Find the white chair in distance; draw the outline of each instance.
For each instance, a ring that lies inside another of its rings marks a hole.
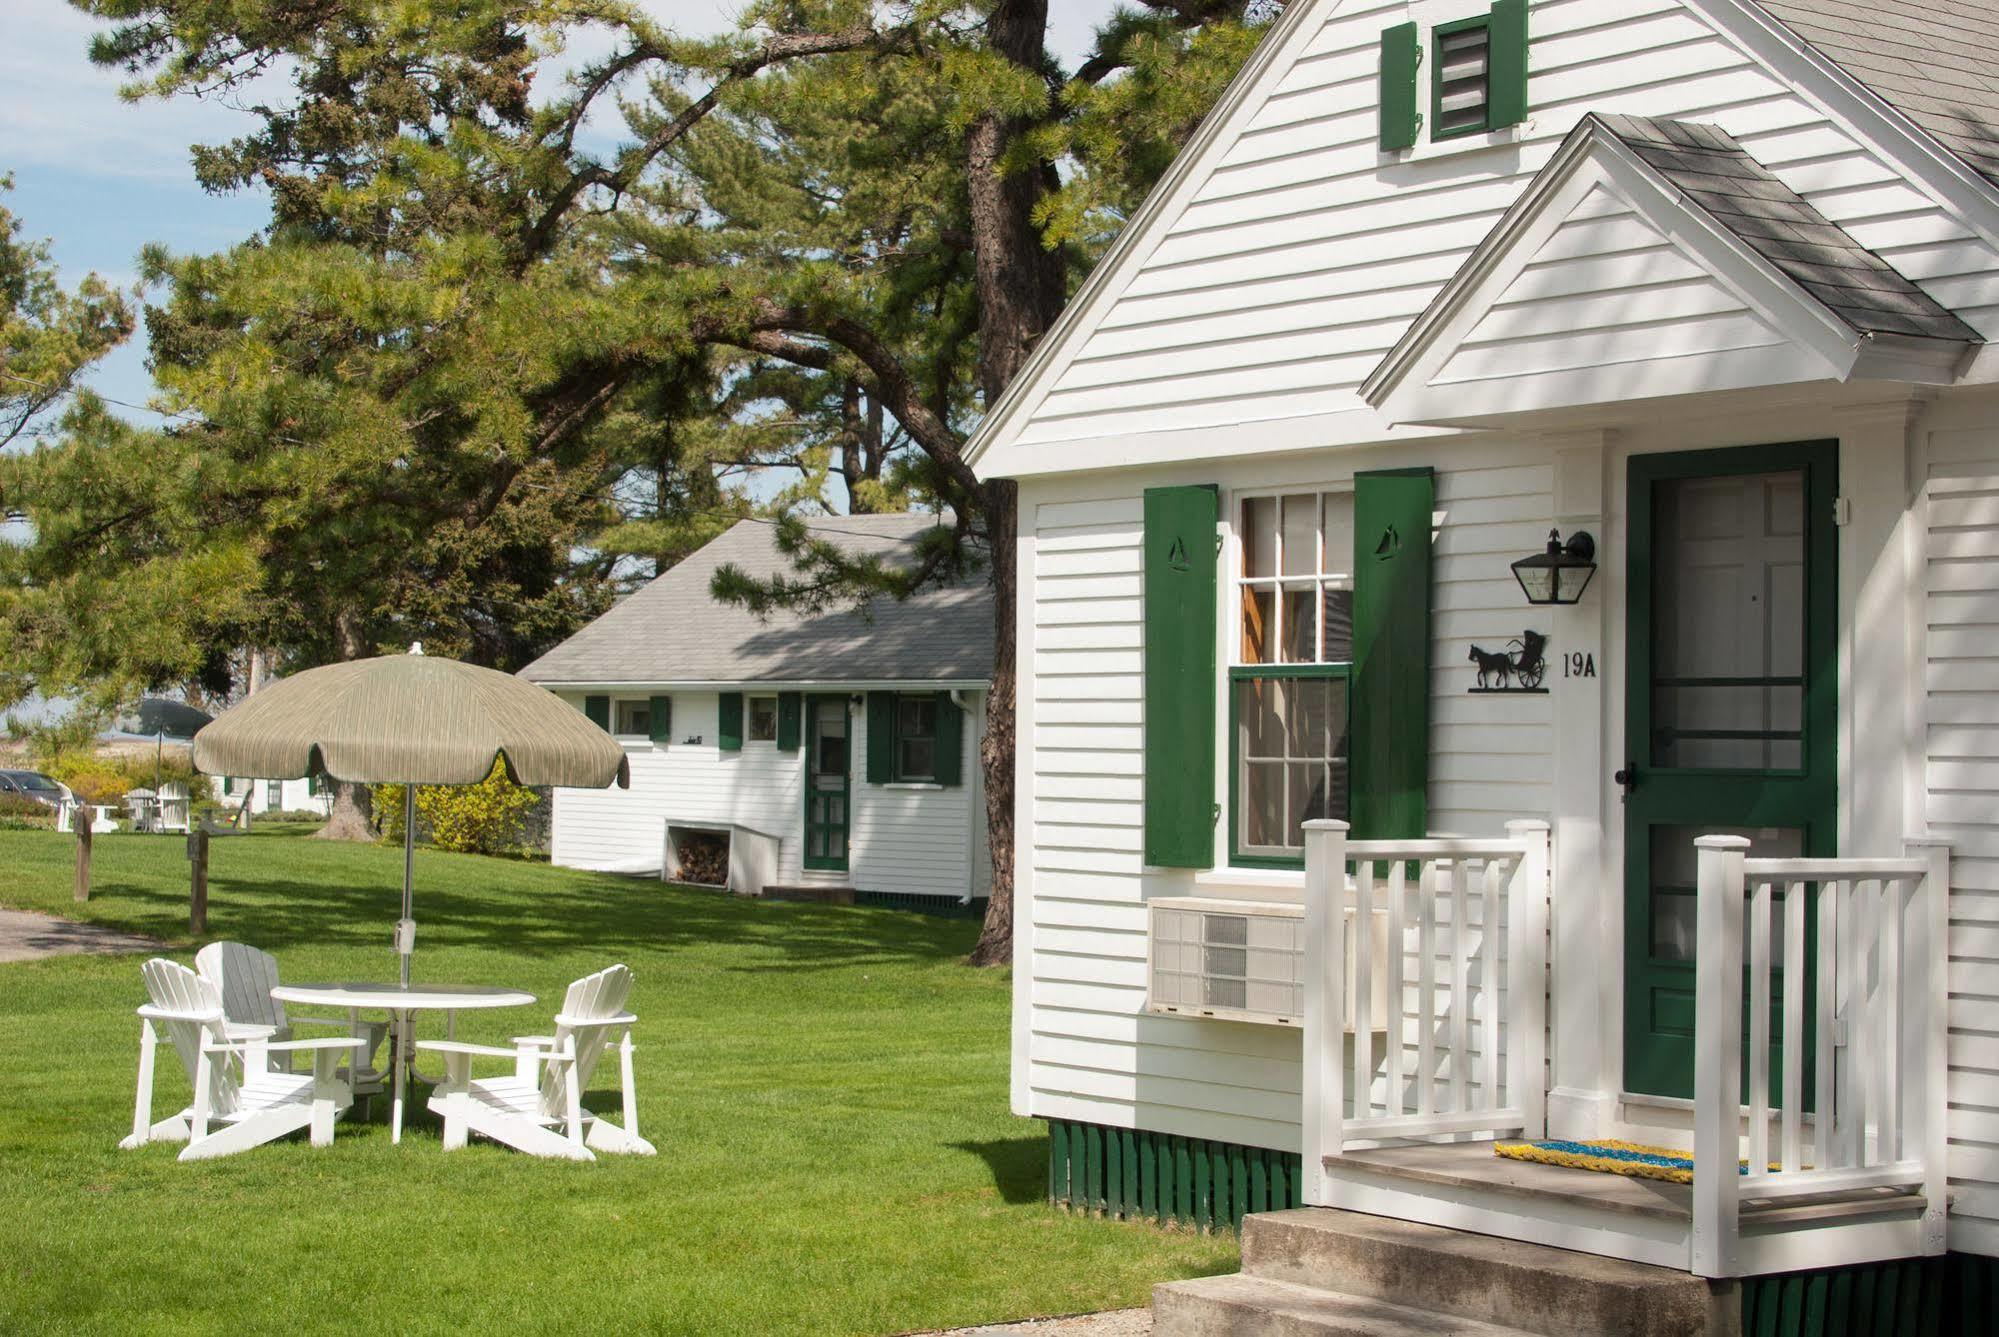
[[[245,1052],[245,1045],[228,1035],[220,997],[214,985],[178,963],[156,958],[141,966],[150,1002],[138,1010],[142,1027],[133,1130],[119,1145],[129,1150],[156,1140],[188,1142],[178,1159],[188,1161],[233,1154],[308,1127],[314,1147],[332,1143],[334,1119],[351,1105],[351,1090],[337,1076],[341,1052],[358,1049],[365,1041],[352,1037],[263,1043],[268,1051],[313,1053],[314,1067],[310,1074],[279,1073],[245,1062],[240,1082],[226,1059]],[[156,1049],[162,1029],[180,1058],[193,1088],[193,1104],[174,1116],[154,1122],[152,1110]]]
[[[161,787],[159,793],[156,829],[168,833],[188,834],[190,830],[191,801],[187,785],[180,782],[168,782]]]
[[[346,1079],[356,1095],[371,1095],[383,1089],[383,1076],[371,1064],[387,1033],[387,1022],[362,1021],[355,1012],[344,1021],[329,1018],[288,1016],[283,1004],[271,997],[271,990],[280,983],[276,958],[260,949],[238,942],[213,942],[198,951],[195,964],[200,976],[215,986],[222,1003],[229,1035],[245,1046],[247,1064],[261,1071],[266,1065],[284,1073],[292,1070],[290,1059],[266,1063],[274,1041],[292,1040],[295,1024],[326,1026],[356,1037],[362,1044],[353,1054]]]
[[[449,1041],[419,1041],[415,1048],[444,1054],[447,1076],[429,1100],[429,1108],[443,1119],[443,1149],[463,1148],[471,1132],[537,1156],[595,1160],[591,1150],[652,1156],[656,1149],[638,1135],[631,1029],[637,1018],[624,1010],[633,978],[627,967],[615,965],[571,984],[551,1036],[516,1037],[514,1050]],[[607,1047],[615,1042],[620,1059],[623,1127],[614,1126],[581,1107],[581,1097]],[[473,1057],[508,1059],[516,1063],[513,1076],[473,1080],[469,1070]]]

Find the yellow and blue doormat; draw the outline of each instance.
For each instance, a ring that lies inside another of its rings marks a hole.
[[[1690,1155],[1673,1149],[1615,1140],[1587,1141],[1552,1140],[1528,1142],[1494,1142],[1494,1152],[1500,1157],[1576,1169],[1684,1184],[1693,1183],[1693,1162]]]

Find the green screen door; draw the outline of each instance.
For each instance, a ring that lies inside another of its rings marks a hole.
[[[1629,467],[1627,762],[1619,777],[1625,788],[1625,1084],[1633,1092],[1691,1098],[1694,1084],[1695,838],[1706,833],[1748,836],[1752,858],[1835,854],[1837,687],[1836,634],[1836,443],[1808,443],[1635,457]],[[1780,892],[1771,950],[1783,959]]]
[[[805,698],[806,757],[804,851],[803,866],[810,871],[847,871],[851,817],[850,740],[848,701],[844,695],[816,695]]]

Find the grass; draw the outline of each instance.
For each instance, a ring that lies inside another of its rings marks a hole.
[[[486,1042],[543,1026],[568,981],[617,959],[634,968],[641,1126],[661,1154],[580,1164],[538,1161],[482,1143],[447,1157],[428,1123],[392,1147],[386,1125],[343,1121],[331,1149],[289,1140],[220,1161],[181,1165],[171,1144],[116,1151],[130,1123],[141,992],[135,957],[76,957],[0,966],[0,1332],[244,1332],[279,1329],[884,1333],[1143,1304],[1152,1282],[1233,1269],[1234,1241],[1070,1216],[1044,1203],[1045,1131],[1007,1112],[1009,980],[960,965],[977,925],[893,911],[744,902],[694,890],[425,850],[417,855],[418,979],[520,985],[539,995],[535,1009],[466,1015],[460,1035]],[[400,851],[311,842],[290,828],[213,842],[209,933],[272,949],[290,980],[391,978]],[[164,937],[190,963],[182,842],[116,835],[96,842],[96,891],[86,907],[71,903],[72,837],[0,830],[0,901]],[[157,1116],[187,1100],[185,1080],[164,1050]],[[615,1096],[599,1089],[594,1106],[615,1112]]]

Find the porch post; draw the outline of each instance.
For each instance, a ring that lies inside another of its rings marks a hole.
[[[1520,893],[1512,899],[1509,952],[1509,1013],[1507,1037],[1509,1064],[1507,1102],[1523,1110],[1523,1138],[1536,1139],[1545,1136],[1548,1075],[1546,1052],[1548,996],[1546,958],[1550,895],[1550,826],[1543,820],[1519,820],[1507,822],[1508,835],[1526,847],[1518,874]]]
[[[1904,1156],[1912,1139],[1923,1161],[1924,1211],[1922,1221],[1922,1245],[1925,1255],[1945,1253],[1947,1230],[1948,1086],[1948,912],[1951,847],[1947,841],[1929,836],[1911,836],[1905,841],[1909,856],[1925,860],[1928,869],[1904,933],[1903,1008],[1906,1038],[1910,1021],[1921,1028],[1913,1044],[1904,1039],[1903,1055],[1922,1054],[1922,1080],[1912,1085],[1921,1108],[1916,1118],[1904,1118]]]
[[[1723,1277],[1735,1275],[1738,1231],[1741,1081],[1742,909],[1748,839],[1737,836],[1704,836],[1696,839],[1698,865],[1696,942],[1694,1167],[1691,1270],[1702,1277]]]
[[[1304,823],[1306,853],[1301,1153],[1302,1157],[1302,1200],[1306,1205],[1330,1206],[1330,1181],[1323,1158],[1341,1147],[1344,1112],[1344,991],[1345,871],[1348,822],[1316,819]]]

